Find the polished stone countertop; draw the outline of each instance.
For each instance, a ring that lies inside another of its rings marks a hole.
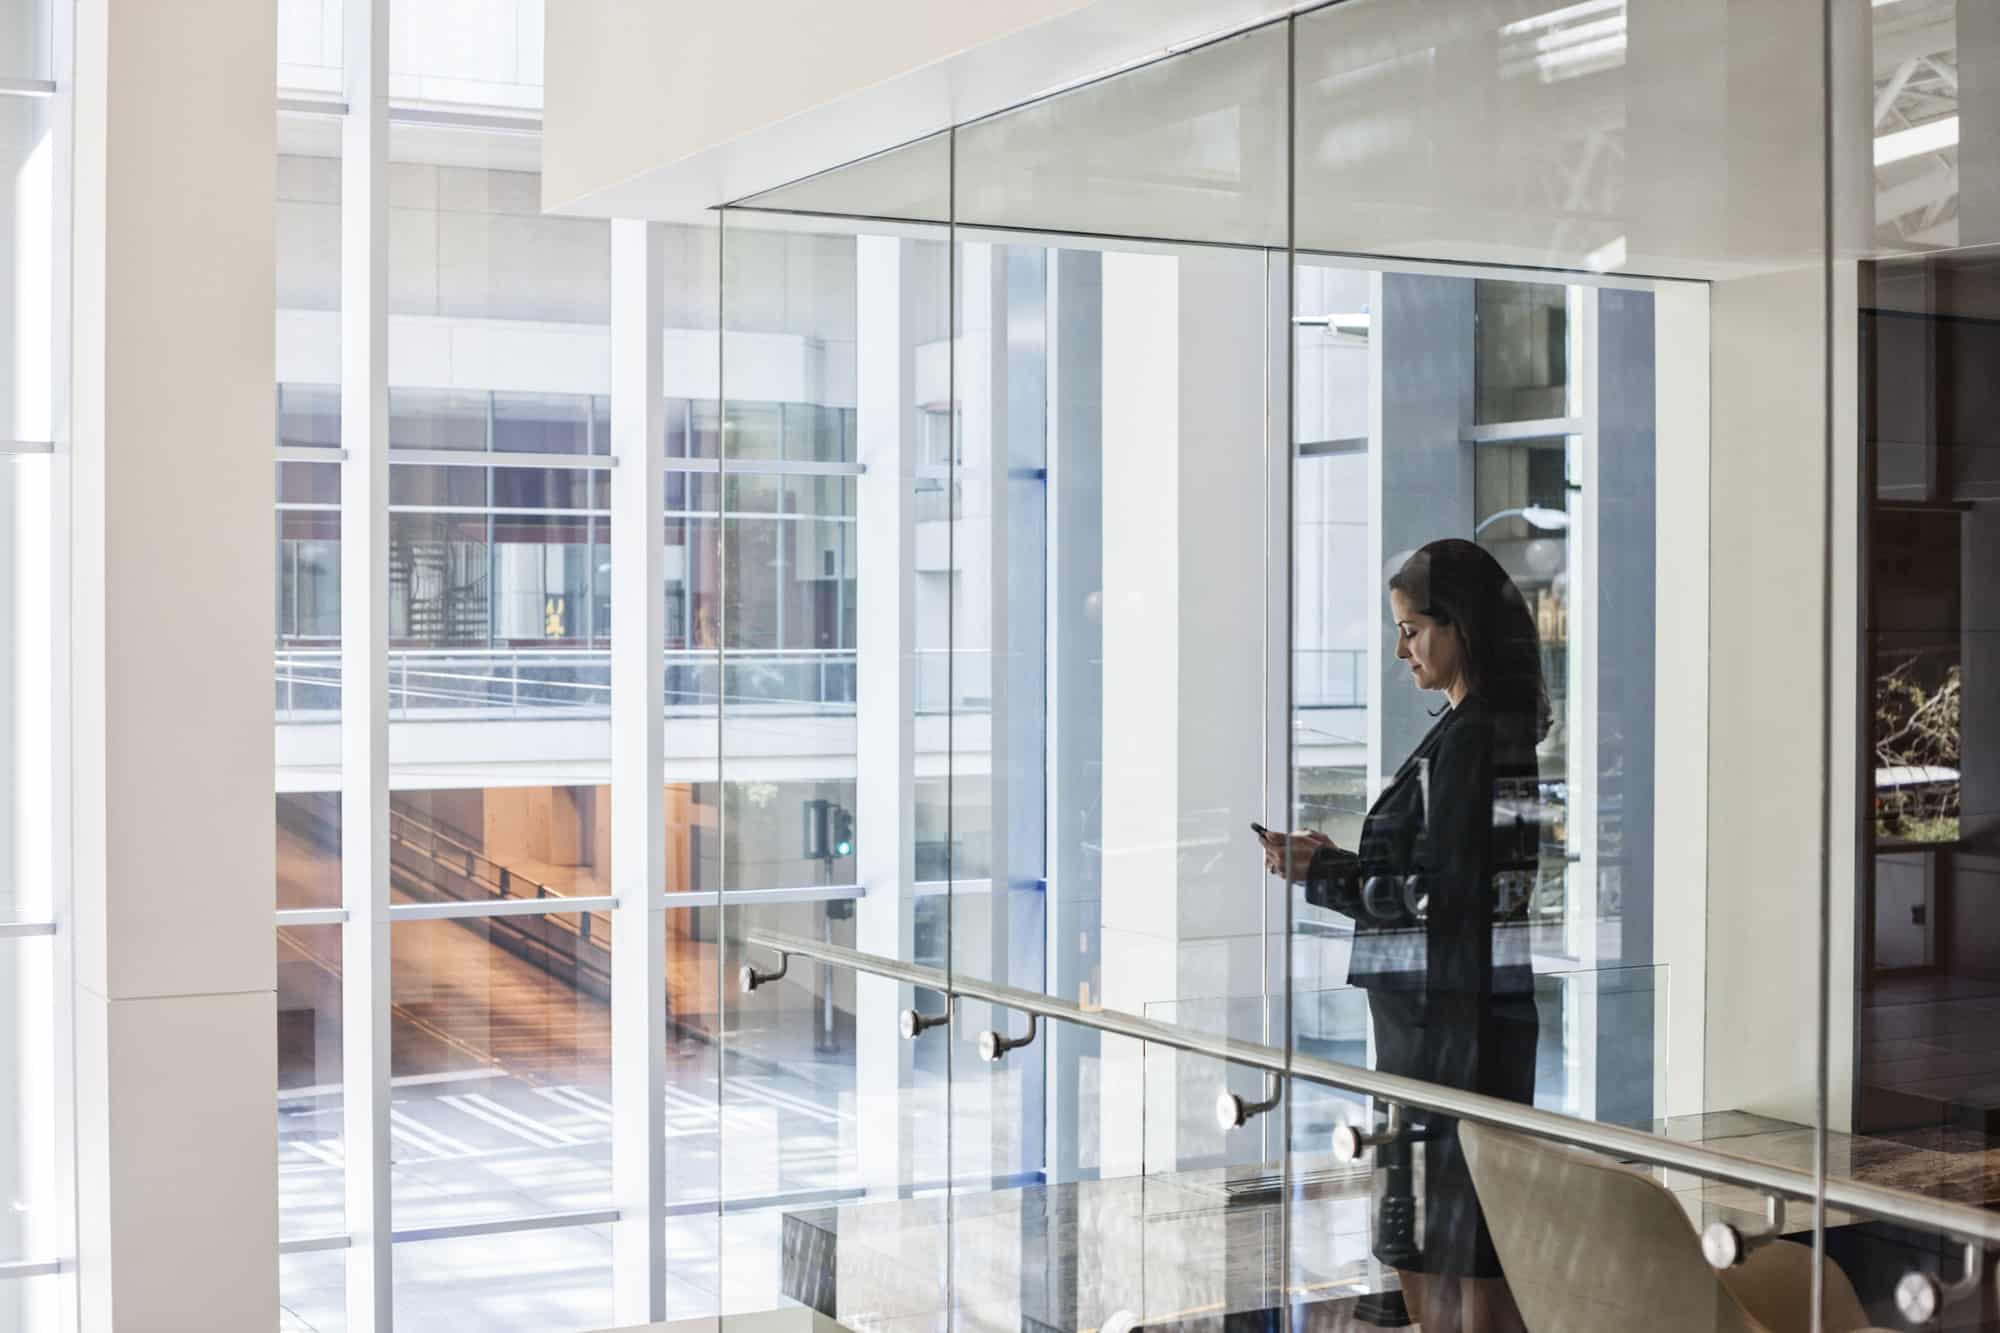
[[[1218,1169],[956,1195],[949,1204],[941,1197],[867,1202],[787,1213],[784,1230],[784,1294],[856,1328],[896,1330],[934,1324],[945,1303],[948,1267],[956,1327],[1062,1331],[1097,1329],[1127,1311],[1149,1326],[1202,1325],[1227,1316],[1271,1310],[1288,1297],[1296,1304],[1337,1302],[1392,1283],[1368,1255],[1372,1172],[1325,1162],[1297,1181],[1295,1203],[1284,1209],[1274,1180],[1256,1168]]]

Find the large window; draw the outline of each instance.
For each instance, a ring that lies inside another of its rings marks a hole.
[[[1764,1244],[1762,1199],[1625,1170],[1719,1144],[1715,1178],[1823,1203],[1861,1179],[1864,1213],[1952,1154],[1986,1152],[1988,974],[1969,905],[1992,874],[1980,830],[1981,511],[1993,493],[1977,355],[1999,301],[1983,261],[1923,270],[1922,312],[1883,308],[1846,330],[1828,153],[1819,3],[1330,4],[1255,26],[677,223],[615,224],[542,212],[537,4],[397,2],[384,153],[295,102],[281,126],[274,546],[281,1188],[286,1308],[305,1327],[338,1327],[357,1271],[408,1327],[571,1328],[802,1305],[852,1323],[1121,1328],[1190,1317],[1400,1323],[1439,1267],[1501,1282],[1576,1247],[1535,1182],[1584,1171],[1649,1207]],[[1926,0],[1876,3],[1864,235],[1910,251],[1962,243],[1956,17]],[[1850,457],[1826,406],[1852,334],[1871,351],[1864,625],[1842,620]],[[1797,1207],[1784,1237],[1841,1263],[1878,1326],[1895,1304],[1914,1235]],[[280,79],[291,96],[346,101],[339,5],[282,0]],[[387,245],[343,256],[343,172],[387,197]],[[342,384],[342,319],[375,279],[390,295],[364,331],[387,371]],[[1482,1136],[1482,1120],[1531,1125],[1602,1160]],[[1380,1174],[1326,1159],[1339,1128],[1367,1131]],[[364,1246],[349,1201],[374,1196],[393,1223]],[[388,1050],[346,1020],[359,999],[388,1012]],[[1269,867],[1261,824],[1314,837]],[[1870,758],[1852,793],[1838,755],[1849,729]],[[361,1113],[384,1118],[367,1160],[348,1143]],[[1866,691],[1857,716],[1838,691],[1848,651]],[[386,437],[342,404],[379,391]],[[1949,1213],[1950,1236],[1999,1236],[1978,1214]],[[1908,392],[1950,378],[1956,416]],[[1588,1274],[1517,1282],[1531,1303]],[[1853,883],[1845,819],[1874,855]],[[348,482],[383,468],[381,512]]]
[[[66,238],[56,233],[66,184],[57,167],[70,104],[53,85],[53,14],[40,0],[0,3],[0,1090],[0,1314],[0,1327],[57,1328],[64,1299],[59,1273],[75,1261],[71,1093],[69,889],[61,877],[62,804],[54,793],[67,737],[55,714],[67,626],[59,556],[68,539],[61,505],[60,384],[68,360],[58,344]]]

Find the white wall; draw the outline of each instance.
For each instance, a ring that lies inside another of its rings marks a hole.
[[[1825,453],[1824,273],[1817,267],[1712,285],[1712,435],[1709,550],[1710,614],[1706,1100],[1709,1108],[1748,1110],[1813,1123],[1820,1018],[1817,990],[1821,913],[1823,735],[1827,700],[1821,676]],[[1837,883],[1851,882],[1852,856],[1837,842],[1833,862]],[[1851,912],[1851,886],[1834,894],[1833,918]],[[1841,713],[1850,713],[1847,680],[1835,677]],[[1852,545],[1851,523],[1844,523],[1836,544]],[[1852,787],[1834,782],[1836,800],[1848,800]]]

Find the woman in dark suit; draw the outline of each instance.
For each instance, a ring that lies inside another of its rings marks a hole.
[[[1551,721],[1535,624],[1522,595],[1491,554],[1469,541],[1447,540],[1428,544],[1409,559],[1388,583],[1398,659],[1407,663],[1416,687],[1446,697],[1436,723],[1372,804],[1356,848],[1344,850],[1319,833],[1269,833],[1264,838],[1268,868],[1304,886],[1308,902],[1351,916],[1356,924],[1348,981],[1368,993],[1380,1070],[1528,1103],[1533,1099],[1538,1024],[1526,931],[1526,908],[1539,850],[1536,749]],[[1406,1298],[1425,1333],[1492,1333],[1523,1328],[1474,1193],[1452,1120],[1419,1115],[1425,1131],[1421,1262],[1401,1275]]]

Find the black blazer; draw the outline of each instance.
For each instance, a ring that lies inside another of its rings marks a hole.
[[[1468,1005],[1467,1018],[1495,993],[1533,993],[1526,920],[1539,851],[1535,719],[1492,711],[1476,693],[1443,714],[1373,803],[1355,850],[1324,848],[1314,856],[1305,883],[1308,902],[1353,917],[1356,931],[1347,981],[1357,987],[1419,992],[1432,1021],[1449,1019],[1449,1011]]]

